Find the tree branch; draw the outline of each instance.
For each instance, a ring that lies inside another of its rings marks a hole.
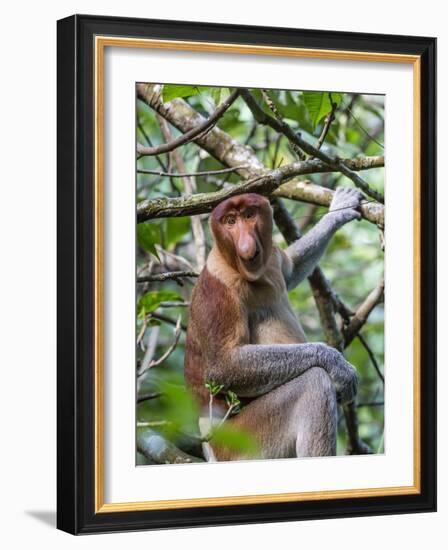
[[[168,280],[173,280],[177,281],[178,279],[190,277],[198,277],[199,273],[192,271],[175,271],[171,272],[167,272],[145,276],[137,277],[137,283],[145,283],[160,282],[164,282]]]
[[[148,393],[140,395],[137,398],[137,404],[150,400],[155,399],[163,395],[161,392],[154,392],[152,393]]]
[[[346,347],[350,344],[353,339],[359,332],[362,327],[365,323],[372,310],[376,307],[376,305],[382,301],[384,297],[384,279],[366,298],[362,304],[358,308],[348,324],[343,330],[343,333]]]
[[[259,123],[268,125],[276,131],[284,134],[288,139],[310,155],[319,159],[323,162],[339,171],[354,182],[354,184],[362,190],[367,195],[379,202],[384,204],[384,198],[382,194],[373,189],[357,174],[345,165],[344,162],[337,158],[333,158],[310,144],[301,138],[300,134],[295,132],[288,124],[271,116],[261,109],[252,95],[248,90],[240,88],[239,91],[252,113],[254,117]]]
[[[211,212],[215,206],[224,200],[235,195],[250,192],[254,192],[265,195],[269,193],[280,185],[281,175],[277,169],[265,175],[244,182],[240,185],[223,189],[210,193],[197,194],[186,197],[159,198],[142,201],[137,206],[137,222],[141,223],[148,220],[174,216],[189,216]]]
[[[322,206],[330,206],[334,191],[308,182],[294,181],[281,184],[284,180],[289,179],[300,173],[309,173],[309,163],[316,163],[312,160],[281,167],[271,171],[265,171],[265,174],[245,181],[238,185],[224,188],[214,192],[197,194],[183,197],[165,197],[141,201],[137,206],[137,223],[159,218],[197,215],[211,212],[219,203],[230,197],[250,192],[258,193],[267,196],[272,194],[276,196],[305,202]],[[380,227],[384,227],[384,205],[372,202],[361,205],[361,212],[364,218]]]
[[[148,428],[137,433],[137,450],[150,460],[158,464],[170,464],[193,463],[204,462],[200,459],[186,453],[167,440],[156,432]]]
[[[324,125],[320,136],[317,145],[317,149],[321,149],[322,146],[330,129],[331,125],[335,118],[335,112],[337,108],[337,104],[332,101],[331,93],[329,93],[329,96],[332,107],[331,112],[326,116]]]
[[[180,314],[176,324],[173,342],[170,346],[160,358],[156,360],[151,360],[148,364],[142,365],[142,368],[138,371],[137,376],[139,378],[145,375],[147,371],[151,368],[159,365],[172,354],[178,344],[181,332],[181,320],[182,318]]]
[[[237,171],[241,169],[246,168],[246,166],[242,165],[239,166],[228,168],[214,170],[194,172],[188,173],[175,173],[163,171],[144,169],[137,169],[137,173],[144,174],[161,176],[162,177],[194,177],[216,175],[222,174],[226,174]]]
[[[363,335],[359,333],[358,332],[357,337],[360,341],[364,347],[369,357],[378,376],[381,380],[383,384],[385,383],[384,376],[381,371],[379,367],[378,363],[373,352],[367,342]]]
[[[137,153],[141,156],[158,155],[163,153],[167,153],[188,142],[192,141],[204,132],[212,127],[224,114],[237,98],[240,95],[237,89],[218,107],[212,115],[201,124],[169,142],[154,147],[150,147],[137,143]],[[137,84],[137,96],[145,98],[146,96],[142,89],[148,88],[148,85],[142,84]]]
[[[320,206],[328,207],[331,203],[333,197],[334,191],[330,189],[314,184],[308,181],[296,181],[295,180],[283,184],[271,194],[279,197],[304,202]],[[382,228],[384,227],[384,206],[376,202],[366,202],[360,205],[360,210],[363,218]]]
[[[161,321],[171,325],[175,327],[177,325],[177,321],[176,320],[157,312],[151,312],[150,317]],[[187,331],[187,326],[183,324],[181,324],[181,330],[185,332]]]

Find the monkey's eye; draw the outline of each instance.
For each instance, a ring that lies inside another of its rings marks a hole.
[[[234,216],[228,216],[224,219],[224,223],[227,225],[234,225],[236,222],[236,217]]]

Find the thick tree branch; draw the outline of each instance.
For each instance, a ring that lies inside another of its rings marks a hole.
[[[316,161],[308,161],[295,163],[267,172],[263,175],[245,181],[238,185],[227,187],[211,193],[198,194],[184,197],[158,198],[141,201],[137,206],[137,222],[141,223],[148,220],[175,216],[187,216],[208,213],[221,202],[230,197],[250,192],[258,193],[267,196],[272,194],[276,196],[328,207],[331,202],[334,191],[317,185],[301,181],[293,181],[281,184],[284,180],[289,179],[300,173],[304,174],[309,173],[309,164]],[[384,206],[378,203],[364,203],[361,207],[361,213],[365,219],[382,227],[384,226]]]
[[[281,174],[278,170],[274,170],[266,175],[247,180],[240,185],[227,188],[215,192],[192,195],[187,197],[160,198],[147,200],[140,202],[137,206],[137,221],[140,223],[152,219],[174,216],[189,216],[211,212],[216,205],[228,198],[240,194],[251,192],[267,195],[279,186],[281,181]]]
[[[283,184],[272,193],[274,196],[305,202],[319,206],[323,206],[327,207],[330,205],[334,192],[333,190],[317,185],[307,181],[298,181],[294,180]],[[384,206],[376,202],[364,202],[360,208],[363,218],[377,225],[382,229],[384,226]]]

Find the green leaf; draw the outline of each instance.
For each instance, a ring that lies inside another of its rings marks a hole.
[[[137,239],[140,246],[145,250],[152,254],[160,261],[157,251],[154,244],[160,244],[160,226],[155,224],[147,223],[141,223],[137,225]]]
[[[313,124],[314,130],[319,123],[325,116],[331,112],[332,108],[332,102],[339,106],[340,102],[342,98],[342,94],[334,92],[331,92],[331,102],[330,100],[330,92],[303,92],[303,98]]]
[[[161,302],[170,301],[183,301],[179,294],[173,291],[151,291],[144,294],[139,300],[137,306],[137,317],[141,319],[145,317],[145,315],[154,311],[159,307]]]
[[[189,97],[200,93],[209,89],[209,87],[205,86],[199,86],[177,85],[164,85],[162,94],[163,98],[163,102],[168,102],[176,98],[180,98]]]
[[[206,389],[214,396],[216,396],[222,390],[224,386],[222,385],[220,385],[212,381],[207,381],[205,384]]]
[[[191,225],[190,218],[186,217],[182,217],[176,218],[172,217],[167,219],[165,227],[165,247],[168,249],[173,245],[177,244],[182,238],[190,229]]]
[[[240,403],[240,401],[237,395],[233,391],[229,390],[228,390],[226,394],[226,402],[229,407],[239,407]]]

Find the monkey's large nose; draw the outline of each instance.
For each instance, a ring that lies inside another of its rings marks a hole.
[[[238,253],[241,259],[245,261],[249,261],[254,259],[258,254],[258,250],[256,241],[251,235],[245,235],[240,237],[238,241]]]

